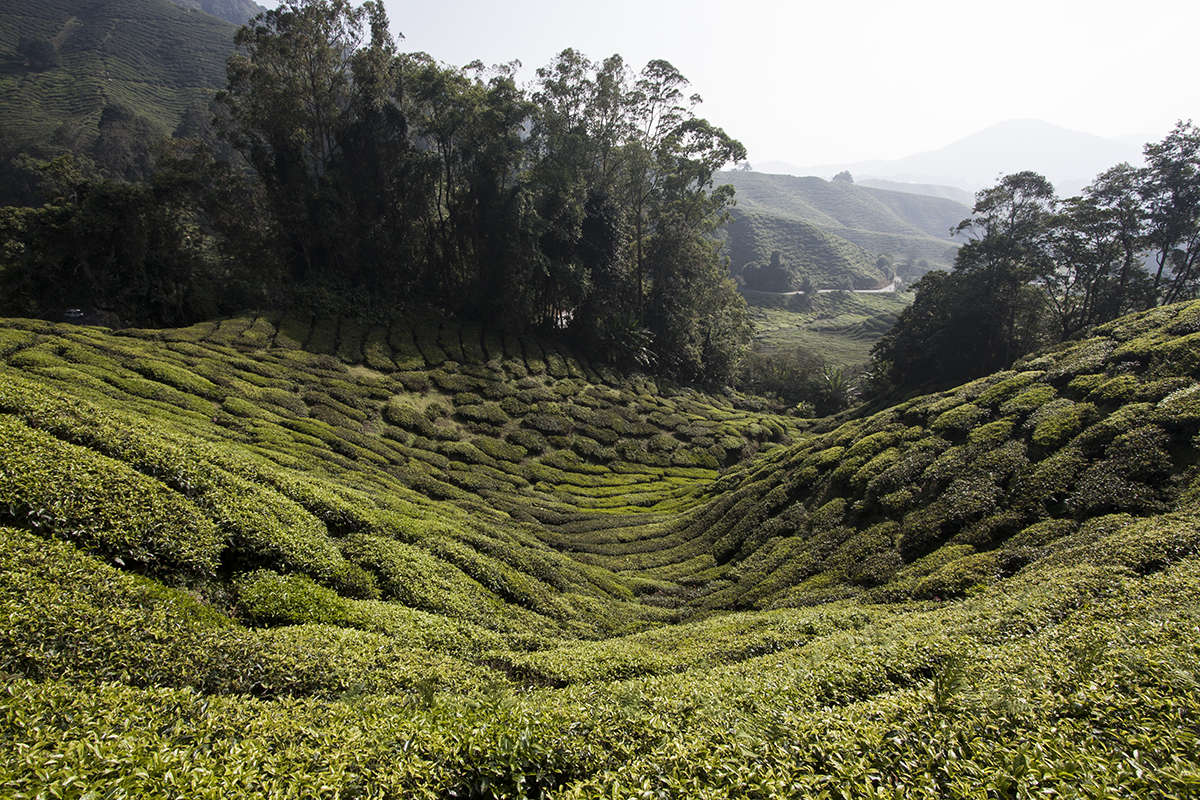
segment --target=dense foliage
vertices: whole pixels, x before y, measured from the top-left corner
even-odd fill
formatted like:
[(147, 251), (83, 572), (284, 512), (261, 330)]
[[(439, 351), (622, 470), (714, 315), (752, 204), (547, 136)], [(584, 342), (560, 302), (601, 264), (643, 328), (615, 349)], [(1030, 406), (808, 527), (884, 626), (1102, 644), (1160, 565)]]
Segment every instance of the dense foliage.
[(912, 296), (900, 292), (858, 293), (846, 291), (828, 291), (786, 296), (747, 293), (755, 335), (751, 348), (741, 359), (736, 387), (789, 406), (793, 414), (804, 417), (824, 416), (844, 410), (860, 401), (873, 346), (894, 325), (900, 312), (908, 306)]
[(795, 420), (738, 409), (739, 400), (631, 382), (536, 339), (407, 317), (373, 325), (329, 317), (232, 318), (177, 330), (122, 332), (19, 320), (0, 327), (0, 668), (9, 676), (0, 698), (0, 783), (6, 796), (263, 797), (975, 797), (982, 796), (1188, 797), (1200, 786), (1196, 732), (1200, 724), (1200, 535), (1196, 451), (1200, 307), (1193, 302), (1115, 320), (1089, 339), (1025, 360), (1014, 369), (842, 424), (803, 431)]
[(971, 239), (957, 254), (953, 272), (932, 272), (917, 284), (914, 304), (875, 349), (876, 373), (901, 390), (947, 385), (1008, 367), (1016, 358), (1047, 344), (1077, 337), (1093, 326), (1135, 310), (1195, 297), (1200, 289), (1200, 128), (1181, 121), (1162, 141), (1145, 145), (1146, 167), (1137, 169), (1122, 163), (1102, 173), (1078, 196), (1059, 201), (1047, 179), (1033, 172), (1014, 173), (978, 195), (973, 215), (957, 227)]
[[(176, 134), (192, 138), (155, 156), (138, 116), (113, 106), (100, 121), (102, 136), (89, 152), (107, 180), (89, 180), (82, 172), (68, 193), (52, 193), (5, 217), (6, 256), (0, 270), (17, 299), (4, 302), (7, 313), (53, 315), (65, 307), (100, 308), (127, 324), (180, 324), (229, 308), (248, 295), (279, 307), (295, 287), (330, 287), (343, 295), (370, 297), (375, 308), (422, 302), (461, 317), (498, 322), (514, 330), (561, 330), (595, 356), (688, 380), (727, 381), (750, 333), (744, 310), (712, 234), (732, 199), (732, 188), (713, 186), (714, 171), (745, 156), (743, 146), (693, 112), (699, 99), (672, 65), (655, 60), (635, 75), (617, 55), (597, 64), (569, 49), (539, 71), (532, 90), (518, 86), (514, 66), (449, 68), (424, 55), (398, 52), (381, 3), (353, 6), (346, 0), (296, 0), (260, 15), (238, 33), (226, 91), (217, 99), (215, 129), (203, 119), (188, 119)], [(215, 299), (207, 286), (214, 280), (247, 289)], [(114, 252), (108, 241), (128, 233), (137, 252)], [(130, 287), (121, 272), (132, 269), (143, 277)]]

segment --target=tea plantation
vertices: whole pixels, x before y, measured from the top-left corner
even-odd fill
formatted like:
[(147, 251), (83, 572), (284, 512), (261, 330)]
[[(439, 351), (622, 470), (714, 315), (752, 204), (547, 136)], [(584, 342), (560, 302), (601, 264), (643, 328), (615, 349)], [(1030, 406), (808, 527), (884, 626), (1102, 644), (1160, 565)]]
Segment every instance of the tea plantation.
[(912, 301), (914, 295), (906, 293), (865, 294), (840, 291), (816, 294), (808, 308), (794, 311), (787, 307), (789, 298), (775, 299), (775, 305), (770, 304), (769, 296), (748, 294), (750, 315), (755, 327), (755, 346), (763, 352), (774, 354), (794, 351), (798, 348), (819, 355), (830, 366), (857, 371), (869, 363), (873, 346), (895, 323), (900, 314)]
[(665, 387), (588, 363), (546, 342), (412, 315), (381, 324), (295, 314), (239, 317), (168, 331), (116, 331), (15, 319), (0, 324), (0, 797), (95, 798), (684, 798), (1200, 797), (1200, 302), (1126, 317), (1000, 374), (843, 423), (773, 416), (747, 397)]

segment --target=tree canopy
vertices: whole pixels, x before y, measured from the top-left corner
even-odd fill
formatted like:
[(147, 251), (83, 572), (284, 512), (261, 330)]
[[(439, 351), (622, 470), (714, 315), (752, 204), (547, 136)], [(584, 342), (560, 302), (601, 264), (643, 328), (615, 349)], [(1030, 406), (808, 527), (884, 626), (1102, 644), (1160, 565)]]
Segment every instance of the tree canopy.
[(1078, 336), (1091, 327), (1139, 309), (1195, 297), (1200, 289), (1200, 129), (1190, 122), (1180, 122), (1161, 142), (1146, 144), (1144, 168), (1121, 163), (1103, 172), (1077, 196), (1059, 200), (1048, 180), (1034, 172), (1019, 172), (978, 193), (972, 215), (955, 229), (970, 236), (957, 255), (953, 272), (931, 272), (916, 284), (917, 298), (874, 349), (874, 373), (904, 391), (932, 385), (947, 385), (1001, 369), (1038, 346)]
[(721, 220), (732, 193), (713, 187), (713, 172), (746, 156), (742, 145), (693, 112), (700, 99), (688, 93), (688, 81), (669, 63), (657, 59), (635, 74), (618, 55), (597, 63), (569, 48), (538, 72), (532, 92), (517, 86), (514, 66), (450, 68), (423, 54), (399, 54), (379, 2), (353, 7), (345, 0), (294, 0), (257, 17), (238, 35), (239, 54), (231, 60), (229, 90), (222, 95), (224, 134), (245, 157), (268, 193), (292, 279), (361, 286), (386, 296), (425, 298), (455, 313), (501, 321), (508, 326), (563, 329), (599, 354), (618, 360), (639, 360), (683, 379), (725, 380), (748, 335), (745, 313), (709, 234)]
[[(700, 100), (674, 65), (658, 59), (635, 71), (616, 54), (598, 63), (569, 48), (539, 70), (531, 87), (518, 85), (516, 65), (450, 67), (423, 53), (404, 53), (392, 36), (383, 3), (373, 0), (289, 0), (253, 18), (236, 36), (237, 53), (228, 62), (228, 84), (212, 108), (213, 125), (194, 113), (179, 128), (190, 142), (156, 149), (143, 123), (114, 106), (90, 152), (101, 174), (97, 183), (152, 185), (154, 169), (179, 177), (194, 168), (189, 199), (173, 193), (205, 246), (189, 245), (202, 262), (191, 273), (219, 274), (237, 263), (267, 301), (285, 304), (297, 289), (329, 290), (377, 305), (424, 304), (517, 330), (558, 331), (602, 359), (644, 366), (683, 380), (725, 383), (749, 338), (748, 319), (712, 233), (732, 201), (732, 188), (713, 186), (714, 171), (745, 158), (744, 146), (695, 113)], [(34, 239), (44, 227), (14, 223), (6, 229), (23, 242), (23, 263), (7, 273), (33, 298), (54, 271), (30, 262), (44, 248)], [(97, 286), (93, 299), (131, 324), (176, 323), (189, 309), (161, 317), (153, 304), (132, 304)], [(116, 225), (152, 224), (144, 204), (125, 203), (126, 213), (141, 216)], [(255, 222), (229, 226), (230, 214)]]

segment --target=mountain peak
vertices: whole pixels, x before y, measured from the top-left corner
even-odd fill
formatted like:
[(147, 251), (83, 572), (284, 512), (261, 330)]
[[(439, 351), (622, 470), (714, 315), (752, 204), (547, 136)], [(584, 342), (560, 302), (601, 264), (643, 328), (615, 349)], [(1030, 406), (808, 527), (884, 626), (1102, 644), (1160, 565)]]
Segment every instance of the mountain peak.
[(789, 169), (797, 173), (825, 175), (847, 169), (859, 178), (949, 186), (972, 192), (995, 183), (999, 177), (1016, 171), (1034, 170), (1048, 177), (1061, 194), (1070, 194), (1079, 190), (1101, 171), (1123, 161), (1140, 162), (1140, 145), (1126, 137), (1109, 138), (1067, 128), (1036, 118), (1018, 118), (997, 122), (939, 148), (892, 160), (877, 160)]

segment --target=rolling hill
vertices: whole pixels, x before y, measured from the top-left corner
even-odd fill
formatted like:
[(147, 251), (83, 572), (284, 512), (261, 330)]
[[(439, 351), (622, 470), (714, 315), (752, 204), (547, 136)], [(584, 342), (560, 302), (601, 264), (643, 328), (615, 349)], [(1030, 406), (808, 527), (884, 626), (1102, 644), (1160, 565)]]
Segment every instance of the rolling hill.
[(887, 283), (885, 275), (875, 267), (875, 257), (864, 249), (804, 220), (792, 218), (776, 213), (741, 206), (739, 201), (739, 207), (732, 208), (729, 220), (720, 233), (731, 259), (731, 271), (736, 275), (743, 274), (748, 266), (769, 264), (775, 251), (780, 254), (782, 264), (792, 275), (791, 288), (795, 288), (804, 276), (808, 276), (817, 288), (873, 288)]
[[(123, 106), (148, 119), (166, 135), (173, 131), (186, 109), (195, 104), (208, 102), (214, 92), (225, 84), (225, 62), (233, 48), (234, 25), (199, 11), (188, 10), (166, 0), (8, 0), (0, 17), (0, 130), (4, 131), (5, 144), (13, 150), (55, 142), (56, 131), (65, 126), (77, 128), (85, 145), (94, 138), (101, 113), (108, 104)], [(31, 68), (17, 50), (22, 38), (49, 40), (57, 53), (58, 64), (44, 69)], [(73, 138), (68, 132), (58, 139)]]
[(969, 208), (974, 205), (974, 196), (966, 191), (955, 187), (932, 184), (924, 184), (873, 178), (855, 178), (856, 185), (866, 187), (933, 197), (939, 197), (953, 201)]
[(120, 331), (8, 319), (0, 328), (0, 712), (7, 747), (0, 750), (0, 779), (8, 796), (351, 797), (1186, 797), (1200, 784), (1200, 458), (1200, 302), (1125, 317), (1003, 373), (849, 420), (796, 420), (753, 411), (749, 399), (668, 388), (598, 369), (547, 343), (412, 315), (372, 322), (293, 314), (228, 318), (179, 330)]
[(928, 269), (951, 265), (956, 244), (949, 236), (950, 228), (970, 215), (970, 209), (950, 200), (820, 179), (741, 171), (719, 172), (718, 182), (735, 186), (737, 202), (726, 235), (735, 274), (750, 262), (767, 263), (772, 251), (780, 251), (784, 264), (808, 275), (820, 289), (850, 284), (857, 288), (876, 288), (889, 280), (874, 264), (879, 255), (889, 255), (895, 264), (925, 261)]

